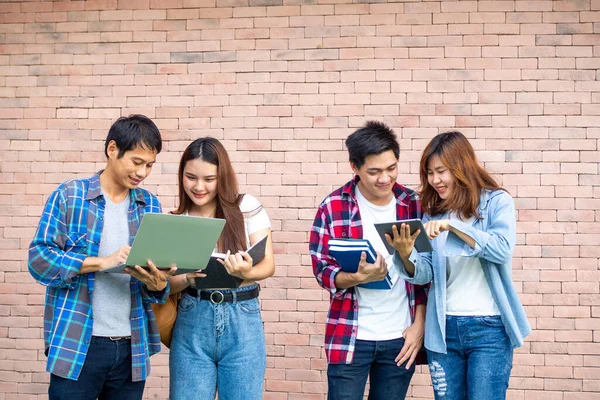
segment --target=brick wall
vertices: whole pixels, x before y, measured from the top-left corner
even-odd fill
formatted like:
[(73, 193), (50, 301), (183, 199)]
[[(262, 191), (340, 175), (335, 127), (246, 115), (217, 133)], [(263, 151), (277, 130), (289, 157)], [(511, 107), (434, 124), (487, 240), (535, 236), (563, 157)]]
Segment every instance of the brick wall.
[[(315, 284), (307, 251), (307, 238), (316, 206), (327, 193), (351, 177), (342, 140), (368, 118), (384, 120), (396, 129), (401, 141), (400, 182), (415, 187), (420, 151), (435, 133), (456, 127), (469, 136), (483, 162), (515, 197), (518, 210), (518, 242), (514, 263), (514, 279), (535, 331), (515, 354), (509, 399), (600, 399), (600, 249), (600, 179), (598, 175), (600, 119), (600, 0), (544, 1), (432, 1), (353, 3), (345, 0), (161, 0), (1, 1), (0, 9), (0, 400), (45, 398), (48, 379), (42, 342), (42, 307), (45, 291), (27, 274), (27, 249), (46, 197), (62, 180), (91, 174), (104, 164), (103, 140), (112, 121), (123, 114), (142, 113), (154, 118), (167, 141), (146, 187), (158, 194), (166, 209), (174, 207), (176, 165), (182, 150), (194, 138), (207, 134), (223, 140), (231, 154), (244, 190), (260, 198), (273, 221), (277, 274), (263, 283), (262, 304), (268, 350), (265, 399), (323, 399), (326, 388), (325, 363), (322, 347), (328, 295)], [(147, 398), (164, 399), (168, 394), (168, 356), (161, 354), (153, 358), (153, 372), (147, 383)], [(422, 368), (412, 381), (411, 398), (433, 398), (428, 373)]]

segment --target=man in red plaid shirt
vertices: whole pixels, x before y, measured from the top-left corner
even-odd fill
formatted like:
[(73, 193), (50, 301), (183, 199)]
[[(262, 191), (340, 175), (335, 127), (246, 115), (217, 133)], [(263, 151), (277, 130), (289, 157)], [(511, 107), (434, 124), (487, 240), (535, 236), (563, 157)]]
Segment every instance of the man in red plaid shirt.
[[(325, 198), (318, 208), (310, 237), (310, 250), (314, 275), (321, 286), (330, 292), (331, 303), (326, 325), (325, 348), (328, 361), (328, 400), (362, 400), (368, 375), (370, 379), (369, 400), (404, 399), (415, 368), (415, 361), (423, 343), (427, 287), (412, 285), (398, 278), (396, 265), (374, 227), (374, 223), (416, 218), (421, 218), (422, 210), (415, 192), (396, 183), (398, 172), (399, 144), (393, 131), (383, 123), (370, 121), (347, 138), (346, 145), (354, 178)], [(328, 250), (328, 241), (334, 239), (367, 238), (378, 253), (375, 263), (369, 264), (363, 254), (356, 273), (343, 272)], [(387, 273), (395, 284), (388, 290), (368, 289), (357, 285), (384, 279)]]

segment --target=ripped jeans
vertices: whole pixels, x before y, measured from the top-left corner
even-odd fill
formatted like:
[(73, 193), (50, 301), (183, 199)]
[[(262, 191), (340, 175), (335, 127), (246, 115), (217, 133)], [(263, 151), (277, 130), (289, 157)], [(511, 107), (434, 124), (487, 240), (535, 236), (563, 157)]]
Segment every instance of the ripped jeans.
[(512, 366), (513, 350), (500, 316), (447, 316), (446, 323), (446, 334), (447, 354), (427, 351), (430, 371), (436, 400), (505, 400)]

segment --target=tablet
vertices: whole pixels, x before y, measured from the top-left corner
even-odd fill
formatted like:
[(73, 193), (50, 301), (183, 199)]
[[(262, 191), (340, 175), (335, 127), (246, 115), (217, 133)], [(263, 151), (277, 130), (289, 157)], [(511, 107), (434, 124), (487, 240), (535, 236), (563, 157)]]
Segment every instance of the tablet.
[(420, 219), (408, 219), (406, 220), (401, 220), (383, 223), (375, 223), (374, 225), (377, 231), (390, 254), (394, 254), (395, 250), (393, 246), (389, 245), (385, 237), (386, 233), (393, 237), (392, 227), (396, 225), (399, 231), (402, 223), (408, 224), (410, 228), (410, 233), (413, 234), (420, 228), (421, 232), (417, 237), (415, 243), (415, 249), (419, 252), (429, 252), (434, 251), (432, 247), (424, 226)]
[(181, 274), (205, 268), (213, 252), (225, 224), (225, 220), (221, 219), (169, 214), (148, 213), (144, 215), (125, 264), (108, 269), (104, 272), (121, 272), (127, 266), (139, 265), (143, 267), (147, 267), (147, 259), (151, 260), (159, 269), (167, 269), (174, 264), (178, 267), (175, 274)]

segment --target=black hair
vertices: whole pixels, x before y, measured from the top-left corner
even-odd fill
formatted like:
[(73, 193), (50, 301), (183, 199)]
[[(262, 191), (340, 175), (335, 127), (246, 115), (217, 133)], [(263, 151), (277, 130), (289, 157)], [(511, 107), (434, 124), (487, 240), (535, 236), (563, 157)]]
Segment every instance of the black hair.
[(105, 155), (108, 157), (107, 149), (110, 141), (114, 140), (119, 151), (118, 158), (121, 158), (128, 151), (132, 150), (138, 146), (141, 146), (150, 150), (155, 150), (157, 154), (161, 152), (162, 146), (162, 141), (160, 133), (154, 122), (144, 115), (134, 114), (127, 117), (121, 117), (112, 124), (105, 142)]
[(365, 125), (354, 132), (346, 139), (345, 143), (349, 153), (349, 161), (359, 170), (364, 163), (366, 158), (371, 155), (377, 155), (392, 149), (396, 159), (399, 159), (399, 145), (394, 131), (385, 124), (377, 121), (368, 121)]

